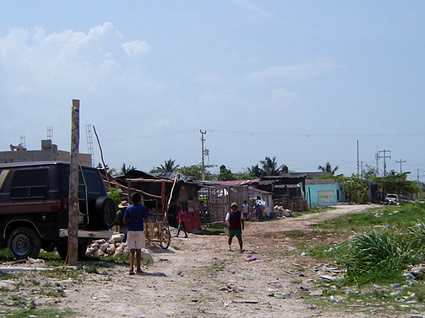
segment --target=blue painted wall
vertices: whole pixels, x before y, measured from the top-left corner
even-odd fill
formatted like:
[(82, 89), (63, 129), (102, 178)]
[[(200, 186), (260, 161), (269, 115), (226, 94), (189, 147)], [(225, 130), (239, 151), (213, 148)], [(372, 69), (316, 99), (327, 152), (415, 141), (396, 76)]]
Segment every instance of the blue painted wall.
[(305, 187), (306, 187), (305, 198), (309, 207), (322, 206), (327, 206), (334, 205), (341, 201), (341, 185), (338, 183), (331, 184), (306, 184)]

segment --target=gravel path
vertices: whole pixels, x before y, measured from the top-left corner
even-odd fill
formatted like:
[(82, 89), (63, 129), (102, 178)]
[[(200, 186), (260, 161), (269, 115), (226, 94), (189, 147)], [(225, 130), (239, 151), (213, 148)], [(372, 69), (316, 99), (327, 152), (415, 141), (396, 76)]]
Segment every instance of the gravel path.
[[(227, 237), (223, 234), (218, 236), (189, 234), (189, 239), (173, 238), (170, 249), (164, 250), (153, 248), (154, 265), (145, 268), (147, 275), (141, 276), (129, 276), (127, 267), (117, 266), (108, 271), (109, 275), (92, 275), (81, 285), (66, 292), (66, 300), (62, 302), (63, 307), (78, 313), (78, 317), (312, 317), (316, 316), (329, 317), (362, 317), (366, 315), (349, 311), (337, 312), (323, 312), (315, 306), (306, 304), (299, 294), (300, 288), (313, 288), (312, 280), (318, 278), (318, 273), (310, 269), (324, 264), (315, 264), (312, 259), (301, 255), (280, 232), (290, 230), (307, 230), (309, 224), (344, 214), (359, 212), (373, 206), (357, 205), (347, 205), (322, 213), (310, 214), (295, 218), (285, 218), (264, 222), (248, 222), (244, 232), (244, 241), (246, 252), (242, 254), (237, 251), (237, 240), (233, 241), (235, 251), (227, 251)], [(247, 261), (249, 255), (256, 260)]]

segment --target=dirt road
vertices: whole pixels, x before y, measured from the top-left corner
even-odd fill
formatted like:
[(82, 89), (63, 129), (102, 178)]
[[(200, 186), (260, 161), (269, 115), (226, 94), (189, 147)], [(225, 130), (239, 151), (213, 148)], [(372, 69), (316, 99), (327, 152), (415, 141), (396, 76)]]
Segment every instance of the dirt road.
[[(189, 234), (189, 239), (173, 238), (170, 250), (153, 249), (154, 264), (146, 268), (147, 276), (128, 276), (128, 267), (118, 266), (107, 270), (107, 275), (92, 274), (81, 286), (69, 288), (66, 293), (66, 300), (62, 302), (63, 307), (75, 311), (79, 317), (310, 317), (318, 316), (327, 317), (364, 317), (364, 314), (347, 311), (324, 312), (318, 307), (306, 304), (299, 294), (301, 288), (314, 288), (312, 281), (318, 279), (319, 272), (310, 270), (321, 266), (308, 257), (301, 254), (280, 232), (295, 229), (306, 230), (309, 224), (339, 215), (361, 211), (372, 206), (346, 205), (324, 213), (307, 215), (296, 218), (285, 218), (261, 223), (249, 222), (244, 231), (245, 254), (238, 253), (237, 240), (233, 242), (234, 251), (227, 251), (227, 238), (225, 234), (217, 236)], [(250, 255), (252, 260), (246, 261)]]

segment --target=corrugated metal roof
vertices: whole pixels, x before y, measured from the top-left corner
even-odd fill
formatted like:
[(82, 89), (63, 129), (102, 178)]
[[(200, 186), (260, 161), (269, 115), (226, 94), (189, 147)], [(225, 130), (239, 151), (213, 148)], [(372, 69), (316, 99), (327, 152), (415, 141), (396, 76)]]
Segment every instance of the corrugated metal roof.
[(237, 180), (219, 181), (214, 181), (215, 183), (220, 184), (231, 186), (238, 186), (247, 185), (258, 182), (260, 180), (258, 179), (252, 179), (248, 180)]

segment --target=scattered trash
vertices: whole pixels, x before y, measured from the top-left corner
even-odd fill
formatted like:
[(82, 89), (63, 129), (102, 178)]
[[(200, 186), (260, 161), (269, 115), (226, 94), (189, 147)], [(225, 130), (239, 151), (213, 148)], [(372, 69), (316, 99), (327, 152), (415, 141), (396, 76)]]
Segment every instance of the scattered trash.
[(248, 255), (246, 259), (246, 261), (252, 261), (256, 260), (256, 257), (252, 255)]
[(335, 281), (336, 279), (336, 277), (331, 276), (327, 275), (323, 275), (319, 277), (321, 278), (320, 279), (331, 281)]
[(234, 300), (231, 302), (238, 303), (245, 303), (252, 304), (256, 304), (259, 302), (255, 300)]
[(319, 297), (323, 295), (323, 291), (321, 290), (313, 290), (315, 291), (311, 291), (309, 295), (310, 296), (314, 296)]

